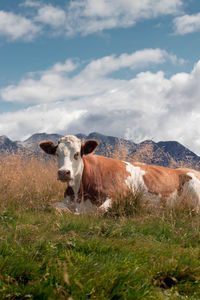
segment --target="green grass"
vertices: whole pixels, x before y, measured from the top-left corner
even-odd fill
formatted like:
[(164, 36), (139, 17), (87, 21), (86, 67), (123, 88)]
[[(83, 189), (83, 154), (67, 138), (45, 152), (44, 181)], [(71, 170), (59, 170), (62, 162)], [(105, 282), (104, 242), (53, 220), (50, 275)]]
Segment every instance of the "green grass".
[(5, 207), (0, 209), (0, 299), (127, 299), (200, 299), (200, 219), (198, 215), (185, 212), (178, 212), (163, 211), (151, 213), (137, 214), (131, 217), (101, 216), (78, 216), (62, 214), (50, 209), (32, 210), (20, 210)]

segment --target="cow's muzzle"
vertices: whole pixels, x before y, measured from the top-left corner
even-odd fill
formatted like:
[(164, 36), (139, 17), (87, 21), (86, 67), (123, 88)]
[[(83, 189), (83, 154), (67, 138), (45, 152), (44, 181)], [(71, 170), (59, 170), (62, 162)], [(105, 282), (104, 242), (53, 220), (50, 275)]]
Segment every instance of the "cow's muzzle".
[(68, 181), (72, 180), (71, 173), (71, 171), (69, 170), (58, 170), (58, 178), (57, 176), (58, 180), (64, 181)]

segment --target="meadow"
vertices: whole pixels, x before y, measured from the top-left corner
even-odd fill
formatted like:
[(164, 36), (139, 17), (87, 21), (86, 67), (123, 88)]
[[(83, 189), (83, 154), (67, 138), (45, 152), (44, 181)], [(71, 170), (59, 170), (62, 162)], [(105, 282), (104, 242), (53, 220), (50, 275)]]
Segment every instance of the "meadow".
[[(66, 186), (56, 180), (57, 165), (53, 160), (45, 161), (39, 158), (29, 157), (14, 155), (2, 155), (0, 159), (0, 299), (102, 299), (200, 299), (200, 216), (194, 211), (186, 207), (146, 209), (142, 206), (140, 197), (127, 197), (117, 202), (109, 212), (103, 215), (94, 215), (78, 216), (57, 211), (51, 208), (52, 203), (63, 200), (63, 196)], [(123, 159), (126, 154), (121, 148), (115, 155)], [(149, 159), (145, 153), (145, 161)]]

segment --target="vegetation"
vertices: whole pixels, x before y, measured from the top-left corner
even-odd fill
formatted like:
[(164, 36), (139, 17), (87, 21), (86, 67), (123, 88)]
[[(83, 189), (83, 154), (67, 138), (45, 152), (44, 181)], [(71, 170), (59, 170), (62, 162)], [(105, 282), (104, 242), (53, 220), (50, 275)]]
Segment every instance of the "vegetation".
[(149, 210), (144, 208), (141, 203), (140, 195), (120, 199), (106, 215), (99, 215), (76, 216), (71, 214), (62, 213), (51, 208), (51, 204), (56, 201), (62, 201), (65, 185), (60, 183), (56, 179), (56, 169), (54, 161), (45, 161), (34, 158), (25, 158), (18, 155), (1, 157), (0, 168), (0, 299), (124, 299), (200, 299), (200, 265), (199, 261), (200, 247), (200, 218), (196, 213), (186, 208), (182, 209), (176, 208), (172, 210), (166, 209)]

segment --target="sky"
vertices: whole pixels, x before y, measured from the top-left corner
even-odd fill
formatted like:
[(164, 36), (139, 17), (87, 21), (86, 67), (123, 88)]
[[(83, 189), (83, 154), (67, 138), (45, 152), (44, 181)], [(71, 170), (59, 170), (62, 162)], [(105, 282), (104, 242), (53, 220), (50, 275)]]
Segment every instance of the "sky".
[(147, 139), (158, 141), (176, 140), (200, 156), (200, 0), (48, 0), (0, 0), (0, 135), (6, 135), (13, 140), (24, 140), (34, 133), (44, 132), (48, 133), (71, 134), (97, 132), (122, 138), (130, 139), (137, 143)]

